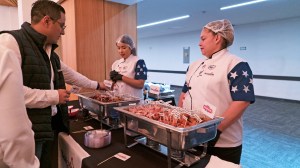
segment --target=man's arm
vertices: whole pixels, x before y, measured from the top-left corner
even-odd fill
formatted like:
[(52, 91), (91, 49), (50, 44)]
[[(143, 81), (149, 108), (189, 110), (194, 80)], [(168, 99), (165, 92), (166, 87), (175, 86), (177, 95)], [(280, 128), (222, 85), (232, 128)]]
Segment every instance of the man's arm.
[(69, 101), (70, 94), (67, 90), (63, 89), (55, 90), (48, 90), (32, 89), (28, 87), (24, 86), (23, 86), (25, 102), (27, 108), (45, 108), (52, 105), (63, 104)]
[(44, 108), (49, 106), (58, 104), (59, 102), (59, 95), (57, 90), (48, 90), (32, 89), (26, 86), (23, 86), (25, 101), (26, 107), (29, 108)]
[(6, 49), (0, 46), (0, 92), (1, 90), (0, 99), (1, 104), (0, 109), (1, 113), (0, 122), (0, 152), (1, 150), (0, 157), (3, 166), (3, 163), (9, 167), (31, 167), (35, 168), (39, 167), (39, 162), (35, 155), (34, 133), (31, 129), (32, 125), (28, 117), (26, 112), (24, 99), (23, 94), (23, 86), (21, 69), (17, 59), (13, 54), (13, 52)]
[(77, 72), (71, 68), (69, 67), (61, 61), (60, 60), (61, 68), (61, 69), (63, 73), (65, 80), (66, 83), (71, 85), (75, 85), (79, 87), (94, 89), (97, 89), (98, 83), (99, 82), (95, 81), (89, 79), (85, 76)]

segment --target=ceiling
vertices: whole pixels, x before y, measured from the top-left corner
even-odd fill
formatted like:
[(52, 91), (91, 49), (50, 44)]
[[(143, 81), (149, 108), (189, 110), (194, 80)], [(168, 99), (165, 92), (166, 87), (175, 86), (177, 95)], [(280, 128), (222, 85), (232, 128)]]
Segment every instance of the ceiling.
[(138, 29), (138, 37), (141, 38), (165, 35), (169, 34), (180, 33), (199, 30), (207, 23), (214, 20), (227, 18), (231, 21), (233, 25), (238, 25), (258, 22), (262, 22), (295, 17), (300, 17), (300, 0), (271, 0), (247, 6), (220, 11), (220, 7), (251, 1), (252, 0), (143, 0), (137, 4), (138, 14), (138, 25), (154, 22), (185, 15), (190, 15), (190, 18), (167, 23)]
[[(221, 11), (218, 9), (221, 7), (231, 5), (238, 3), (247, 2), (252, 0), (126, 0), (126, 1), (135, 3), (137, 2), (138, 25), (159, 21), (185, 15), (190, 15), (189, 19), (185, 19), (144, 28), (138, 29), (138, 37), (142, 38), (165, 35), (200, 30), (207, 23), (214, 20), (227, 18), (227, 19), (231, 20), (232, 24), (237, 25), (259, 22), (269, 21), (296, 17), (300, 17), (300, 0), (270, 0), (252, 5)], [(13, 6), (17, 6), (17, 0), (0, 0), (0, 5)], [(125, 2), (125, 0), (113, 0), (117, 2)]]

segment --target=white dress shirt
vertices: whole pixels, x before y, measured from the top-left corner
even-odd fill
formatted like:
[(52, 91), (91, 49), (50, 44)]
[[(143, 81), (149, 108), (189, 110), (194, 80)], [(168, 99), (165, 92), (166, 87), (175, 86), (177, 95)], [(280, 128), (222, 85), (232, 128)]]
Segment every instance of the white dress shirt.
[(0, 103), (1, 101), (0, 110), (1, 114), (0, 121), (0, 167), (2, 168), (6, 167), (17, 168), (23, 167), (38, 168), (39, 166), (39, 162), (35, 155), (34, 133), (31, 128), (32, 124), (29, 119), (26, 112), (25, 103), (23, 95), (23, 90), (22, 73), (16, 56), (14, 52), (5, 48), (0, 44)]

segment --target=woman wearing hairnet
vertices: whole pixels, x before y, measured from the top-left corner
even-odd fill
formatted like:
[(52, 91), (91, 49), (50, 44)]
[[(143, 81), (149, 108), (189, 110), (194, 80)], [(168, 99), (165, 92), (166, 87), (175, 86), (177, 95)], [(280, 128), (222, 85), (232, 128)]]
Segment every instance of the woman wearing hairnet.
[(219, 20), (208, 23), (204, 26), (201, 33), (199, 45), (202, 53), (205, 57), (191, 64), (187, 70), (185, 82), (182, 92), (179, 99), (179, 106), (193, 110), (202, 109), (203, 107), (211, 109), (215, 109), (215, 116), (225, 117), (218, 126), (217, 134), (215, 138), (208, 142), (208, 154), (217, 156), (222, 159), (228, 161), (238, 164), (240, 163), (242, 148), (242, 131), (243, 133), (242, 117), (243, 113), (248, 106), (255, 101), (252, 72), (247, 62), (240, 58), (230, 53), (227, 48), (233, 43), (234, 37), (234, 32), (233, 27), (229, 20)]
[(136, 48), (134, 43), (132, 39), (127, 35), (122, 35), (117, 39), (116, 44), (118, 51), (118, 52), (122, 58), (114, 62), (112, 66), (112, 70), (110, 73), (110, 79), (115, 82), (115, 83), (113, 87), (114, 91), (115, 91), (120, 94), (129, 94), (136, 97), (143, 98), (143, 89), (145, 81), (147, 78), (147, 68), (145, 63), (144, 60), (140, 59), (136, 55)]

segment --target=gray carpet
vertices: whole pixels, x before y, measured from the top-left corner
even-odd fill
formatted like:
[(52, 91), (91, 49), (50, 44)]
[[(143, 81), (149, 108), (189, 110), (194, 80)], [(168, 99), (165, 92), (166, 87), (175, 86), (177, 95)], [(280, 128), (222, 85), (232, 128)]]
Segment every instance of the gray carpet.
[[(243, 168), (300, 168), (300, 101), (290, 101), (268, 98), (256, 97), (256, 102), (248, 107), (244, 114), (244, 133), (243, 148), (241, 164)], [(181, 87), (173, 86), (174, 92), (176, 103), (178, 102), (178, 98), (181, 92)]]
[(243, 149), (241, 165), (245, 168), (299, 168), (300, 166), (300, 116), (300, 102), (286, 101), (264, 98), (256, 98), (256, 102), (249, 107), (244, 114), (244, 134)]

